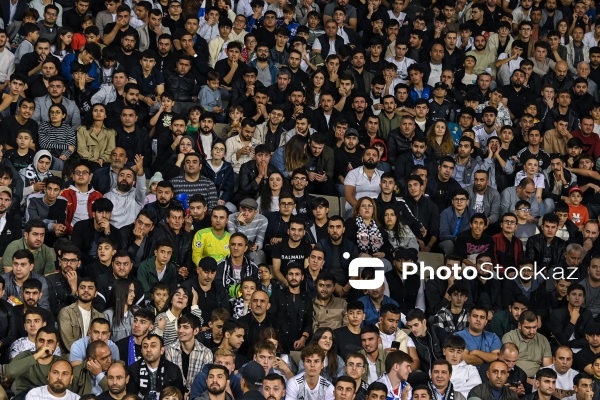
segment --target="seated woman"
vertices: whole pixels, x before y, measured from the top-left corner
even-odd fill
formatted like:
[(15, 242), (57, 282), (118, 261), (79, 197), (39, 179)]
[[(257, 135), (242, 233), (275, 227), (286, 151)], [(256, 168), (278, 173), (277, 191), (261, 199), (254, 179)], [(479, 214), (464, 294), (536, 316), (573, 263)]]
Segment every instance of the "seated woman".
[(162, 168), (160, 168), (163, 176), (163, 180), (169, 180), (174, 177), (179, 176), (183, 171), (182, 165), (184, 158), (186, 154), (194, 152), (193, 145), (193, 139), (190, 135), (185, 135), (181, 137), (181, 138), (175, 154), (171, 155)]
[(442, 120), (438, 120), (428, 130), (426, 135), (427, 143), (433, 150), (436, 160), (446, 155), (454, 155), (454, 143), (446, 121)]
[(355, 244), (363, 257), (368, 256), (381, 259), (385, 267), (386, 272), (392, 269), (392, 265), (389, 260), (391, 257), (391, 245), (386, 231), (380, 228), (377, 220), (376, 205), (374, 199), (367, 197), (362, 197), (357, 202), (353, 210), (351, 217), (345, 221), (345, 231), (344, 236)]
[(107, 116), (106, 108), (101, 102), (93, 106), (89, 123), (84, 126), (80, 126), (77, 131), (77, 152), (89, 168), (92, 173), (97, 169), (110, 162), (110, 155), (115, 147), (116, 133), (114, 129), (110, 129), (105, 126), (104, 122)]
[(114, 342), (132, 335), (132, 326), (134, 319), (133, 315), (137, 307), (134, 303), (135, 297), (135, 290), (133, 281), (129, 279), (119, 279), (114, 282), (114, 287), (110, 294), (111, 302), (114, 306), (105, 310), (104, 313), (105, 318), (110, 322), (111, 332), (111, 337)]
[(233, 196), (234, 186), (234, 174), (232, 165), (228, 162), (224, 160), (226, 151), (226, 147), (224, 143), (220, 141), (213, 141), (212, 145), (211, 154), (212, 158), (209, 160), (204, 160), (201, 175), (209, 179), (214, 183), (217, 190), (218, 204), (226, 206), (230, 212), (236, 212), (237, 208), (231, 202)]
[(273, 172), (269, 175), (268, 182), (268, 186), (263, 186), (261, 193), (257, 201), (259, 208), (259, 212), (264, 215), (266, 215), (270, 212), (275, 212), (279, 211), (279, 197), (282, 192), (291, 192), (288, 181), (284, 177), (282, 173), (278, 172)]
[(289, 178), (292, 171), (302, 167), (308, 162), (308, 156), (306, 151), (307, 145), (307, 139), (299, 135), (295, 135), (283, 146), (279, 147), (272, 155), (270, 163), (275, 167), (287, 178)]
[(33, 163), (20, 171), (20, 176), (24, 183), (22, 204), (31, 193), (42, 193), (45, 188), (44, 180), (49, 177), (53, 176), (50, 170), (50, 167), (52, 163), (52, 156), (48, 150), (39, 150), (34, 157)]
[(49, 150), (53, 157), (51, 169), (62, 170), (66, 160), (71, 157), (76, 150), (77, 140), (76, 132), (72, 126), (64, 122), (67, 116), (67, 109), (61, 104), (54, 104), (48, 109), (49, 121), (45, 121), (40, 123), (38, 131), (39, 149)]
[[(325, 352), (324, 367), (320, 375), (332, 383), (335, 379), (345, 374), (345, 364), (343, 359), (339, 356), (335, 350), (335, 341), (332, 328), (323, 327), (316, 330), (311, 340), (310, 344), (318, 344)], [(298, 374), (304, 372), (304, 366), (302, 361), (300, 361)]]
[(384, 216), (383, 227), (388, 236), (388, 241), (391, 247), (392, 253), (400, 248), (413, 248), (419, 252), (419, 246), (416, 237), (410, 228), (403, 222), (401, 217), (397, 215), (396, 209), (391, 205), (384, 208)]

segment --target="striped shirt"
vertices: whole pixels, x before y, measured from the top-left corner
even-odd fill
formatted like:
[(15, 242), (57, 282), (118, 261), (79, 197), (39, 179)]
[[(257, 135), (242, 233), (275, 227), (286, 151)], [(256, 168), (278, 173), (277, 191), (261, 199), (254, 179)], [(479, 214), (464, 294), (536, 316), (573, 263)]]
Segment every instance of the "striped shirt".
[(187, 193), (190, 198), (195, 194), (199, 194), (203, 195), (207, 202), (207, 206), (210, 213), (213, 209), (217, 204), (218, 199), (217, 192), (215, 185), (212, 181), (202, 176), (197, 180), (192, 182), (187, 180), (181, 175), (171, 179), (170, 182), (174, 185), (175, 196), (181, 193)]
[(38, 129), (39, 147), (40, 150), (49, 150), (53, 156), (65, 155), (68, 159), (73, 153), (68, 150), (68, 146), (76, 147), (76, 132), (74, 128), (66, 123), (62, 123), (60, 127), (56, 127), (47, 122), (41, 122)]
[[(162, 337), (164, 342), (164, 346), (168, 346), (178, 340), (177, 327), (177, 318), (170, 310), (167, 311), (158, 315), (155, 320), (154, 328), (153, 332)], [(191, 307), (191, 313), (199, 318), (201, 326), (203, 323), (202, 312), (197, 305)], [(164, 330), (160, 330), (158, 327), (158, 321), (164, 316), (167, 320), (166, 326)]]

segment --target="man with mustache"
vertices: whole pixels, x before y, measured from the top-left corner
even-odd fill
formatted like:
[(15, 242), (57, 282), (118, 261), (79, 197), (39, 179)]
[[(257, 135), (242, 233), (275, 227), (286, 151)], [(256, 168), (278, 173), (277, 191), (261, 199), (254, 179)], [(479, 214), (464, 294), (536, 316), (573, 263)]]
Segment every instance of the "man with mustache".
[(275, 325), (267, 313), (271, 306), (268, 294), (262, 290), (258, 290), (252, 294), (250, 307), (252, 312), (239, 319), (240, 323), (245, 326), (245, 330), (244, 341), (240, 348), (239, 353), (249, 357), (253, 356), (254, 347), (257, 342), (261, 332), (268, 327), (274, 327)]

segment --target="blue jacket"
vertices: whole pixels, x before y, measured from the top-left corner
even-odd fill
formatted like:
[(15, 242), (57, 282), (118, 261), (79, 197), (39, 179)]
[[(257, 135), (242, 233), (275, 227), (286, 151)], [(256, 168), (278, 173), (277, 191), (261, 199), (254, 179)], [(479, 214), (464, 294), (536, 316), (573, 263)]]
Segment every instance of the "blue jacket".
[(234, 174), (232, 166), (229, 162), (224, 161), (221, 168), (217, 174), (210, 166), (210, 161), (205, 160), (201, 171), (201, 175), (211, 180), (215, 184), (218, 194), (218, 198), (227, 202), (232, 200), (234, 188)]
[(289, 178), (291, 171), (287, 171), (285, 167), (285, 146), (281, 146), (275, 150), (275, 151), (272, 155), (270, 162), (271, 165), (276, 168), (287, 178)]
[[(270, 60), (268, 60), (269, 68), (271, 75), (271, 83), (274, 84), (277, 82), (277, 78), (278, 70), (277, 66)], [(258, 69), (257, 64), (258, 59), (256, 59), (252, 61), (248, 64)]]
[[(365, 305), (364, 306), (365, 318), (363, 322), (363, 326), (368, 325), (374, 325), (378, 323), (380, 317), (379, 313), (370, 299), (368, 295), (364, 295), (357, 300), (361, 302)], [(398, 303), (394, 300), (388, 296), (384, 296), (381, 305), (392, 304), (399, 307)]]
[[(74, 61), (75, 63), (79, 53), (69, 53), (63, 58), (62, 65), (62, 72), (63, 76), (69, 84), (73, 80), (71, 70), (71, 66)], [(90, 69), (87, 74), (94, 79), (91, 84), (92, 89), (97, 90), (100, 88), (100, 83), (98, 67), (96, 62), (92, 62), (90, 65)]]
[[(454, 210), (455, 209), (451, 206), (442, 211), (440, 215), (440, 241), (447, 240), (456, 240), (456, 235), (454, 234), (458, 219), (457, 215)], [(463, 215), (460, 228), (457, 234), (470, 229), (470, 220), (472, 216), (476, 212), (471, 208), (467, 206)]]

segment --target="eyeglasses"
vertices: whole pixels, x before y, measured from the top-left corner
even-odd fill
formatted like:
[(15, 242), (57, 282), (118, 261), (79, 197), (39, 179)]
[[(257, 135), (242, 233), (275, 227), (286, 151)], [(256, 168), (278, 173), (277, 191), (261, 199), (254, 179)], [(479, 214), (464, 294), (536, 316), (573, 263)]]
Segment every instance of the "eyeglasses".
[(58, 14), (56, 13), (46, 12), (45, 14), (49, 15), (50, 16), (55, 16), (55, 18)]
[(299, 181), (303, 182), (307, 180), (306, 177), (294, 177), (293, 180), (295, 181)]
[(62, 111), (58, 110), (60, 111), (50, 111), (50, 113), (48, 114), (53, 115), (61, 115), (62, 113)]
[(501, 223), (508, 225), (514, 225), (518, 222), (514, 221), (510, 220), (511, 221), (504, 221)]
[(285, 207), (291, 207), (295, 205), (295, 203), (291, 202), (284, 202), (280, 203), (280, 206)]
[(216, 147), (212, 149), (214, 150), (214, 151), (222, 153), (225, 152), (225, 148)]
[(79, 176), (85, 176), (90, 174), (90, 172), (88, 171), (74, 171), (74, 175)]
[(460, 202), (464, 202), (468, 200), (465, 198), (454, 198), (453, 201)]
[(518, 211), (525, 212), (530, 212), (530, 208), (521, 208), (517, 209)]
[(79, 259), (71, 259), (61, 258), (60, 261), (66, 264), (70, 264), (73, 265), (78, 263), (79, 261)]

